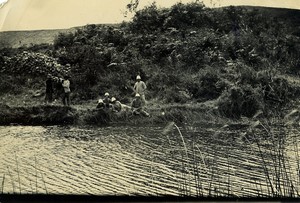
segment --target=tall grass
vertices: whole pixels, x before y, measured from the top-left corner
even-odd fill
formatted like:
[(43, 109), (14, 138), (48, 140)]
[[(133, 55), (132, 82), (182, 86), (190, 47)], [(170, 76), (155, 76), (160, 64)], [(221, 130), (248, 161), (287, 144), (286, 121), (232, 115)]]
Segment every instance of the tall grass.
[(7, 167), (9, 175), (10, 175), (12, 186), (13, 189), (13, 193), (15, 193), (15, 185), (13, 177), (9, 167)]
[(34, 156), (35, 158), (35, 178), (36, 192), (37, 195), (38, 191), (38, 183), (37, 176), (38, 178), (37, 171), (38, 173), (37, 166), (37, 160), (36, 156)]
[[(250, 157), (243, 157), (246, 162), (239, 159), (239, 154), (234, 154), (233, 145), (238, 143), (230, 143), (232, 137), (222, 138), (222, 132), (217, 132), (211, 137), (212, 143), (216, 146), (222, 147), (222, 142), (227, 149), (223, 150), (224, 157), (215, 153), (219, 148), (213, 148), (209, 152), (207, 147), (200, 150), (200, 148), (194, 139), (186, 144), (185, 137), (180, 129), (174, 122), (170, 122), (162, 132), (166, 136), (169, 143), (171, 143), (168, 133), (175, 129), (180, 139), (181, 144), (177, 144), (182, 146), (183, 150), (178, 150), (182, 153), (181, 172), (179, 186), (182, 195), (195, 195), (199, 197), (207, 196), (214, 197), (295, 197), (299, 197), (299, 189), (300, 177), (298, 173), (300, 168), (299, 148), (295, 137), (294, 142), (295, 165), (291, 159), (293, 157), (288, 157), (287, 150), (287, 141), (290, 136), (289, 131), (282, 128), (282, 120), (269, 119), (263, 118), (258, 119), (256, 117), (247, 128), (245, 133), (241, 133), (239, 147)], [(233, 167), (247, 165), (248, 159), (253, 159), (258, 156), (260, 159), (254, 162), (262, 171), (245, 171), (245, 176), (231, 173), (237, 170), (233, 168), (231, 163), (235, 163)], [(278, 127), (278, 123), (281, 125), (279, 132), (274, 132)], [(250, 178), (244, 182), (240, 182), (239, 178), (243, 179)], [(206, 158), (204, 154), (209, 155)], [(222, 141), (221, 144), (216, 142)], [(194, 178), (191, 180), (190, 175)], [(174, 146), (174, 149), (179, 149)]]
[(17, 156), (15, 151), (15, 158), (17, 169), (18, 176), (19, 190), (20, 195), (21, 193), (21, 184), (20, 177), (19, 166)]
[[(18, 182), (16, 183), (15, 182), (14, 174), (12, 172), (10, 167), (7, 167), (8, 175), (9, 173), (10, 180), (7, 180), (5, 172), (3, 175), (1, 186), (1, 194), (4, 194), (6, 182), (10, 181), (12, 186), (12, 192), (13, 194), (17, 193), (17, 187), (16, 184), (19, 184), (18, 185), (19, 191), (18, 193), (21, 194), (23, 193), (21, 185), (22, 185), (21, 177), (20, 172), (19, 163), (16, 151), (15, 154), (16, 169), (14, 171), (15, 174), (16, 172)], [(32, 184), (32, 180), (29, 180), (30, 187), (32, 192), (30, 193), (34, 194), (38, 194), (38, 173), (40, 173), (42, 183), (46, 194), (48, 194), (48, 190), (46, 184), (46, 182), (44, 178), (44, 174), (40, 171), (38, 171), (38, 164), (36, 156), (35, 157), (35, 177), (34, 181), (35, 185), (35, 189)]]
[(3, 174), (2, 183), (1, 194), (3, 194), (4, 188), (5, 178), (5, 174)]
[[(256, 122), (256, 125), (251, 125), (251, 130), (256, 138), (256, 143), (258, 146), (260, 151), (260, 155), (262, 159), (262, 163), (264, 167), (268, 183), (271, 191), (270, 195), (277, 197), (295, 197), (299, 196), (299, 192), (295, 186), (296, 182), (293, 180), (295, 179), (292, 166), (291, 166), (289, 158), (286, 153), (286, 143), (289, 136), (289, 132), (284, 129), (290, 127), (285, 125), (285, 128), (280, 127), (280, 131), (275, 135), (272, 131), (274, 124), (269, 120), (265, 121)], [(266, 141), (255, 134), (255, 128), (260, 127), (261, 126), (267, 136), (271, 158), (271, 163), (267, 163), (265, 160), (265, 155), (262, 150), (260, 142)], [(295, 140), (294, 145), (295, 157), (297, 164), (298, 169), (299, 158), (297, 143)], [(280, 126), (283, 126), (281, 122), (279, 122)]]

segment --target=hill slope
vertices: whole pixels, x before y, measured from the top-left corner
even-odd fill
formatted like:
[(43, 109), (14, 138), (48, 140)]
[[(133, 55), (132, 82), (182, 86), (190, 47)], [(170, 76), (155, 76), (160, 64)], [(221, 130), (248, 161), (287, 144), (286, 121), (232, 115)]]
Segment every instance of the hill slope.
[[(30, 91), (36, 96), (38, 92), (44, 92), (44, 82), (48, 74), (52, 75), (54, 82), (65, 75), (70, 76), (72, 81), (72, 104), (81, 104), (90, 100), (95, 100), (108, 92), (123, 103), (130, 103), (136, 76), (140, 75), (147, 84), (147, 98), (150, 102), (171, 104), (176, 103), (197, 103), (209, 101), (214, 103), (219, 112), (227, 117), (238, 118), (242, 116), (251, 117), (261, 110), (267, 115), (281, 115), (282, 110), (289, 108), (293, 101), (298, 100), (300, 93), (300, 86), (287, 79), (289, 75), (293, 75), (295, 80), (299, 81), (300, 67), (300, 44), (299, 29), (300, 10), (247, 7), (230, 7), (214, 9), (206, 8), (199, 2), (185, 4), (178, 3), (169, 9), (161, 9), (152, 5), (138, 12), (131, 22), (121, 24), (116, 27), (99, 25), (87, 25), (70, 34), (59, 34), (52, 46), (23, 47), (19, 49), (3, 49), (0, 53), (0, 94), (2, 101), (7, 101), (7, 95), (30, 95)], [(35, 37), (34, 44), (41, 43), (39, 36), (43, 39), (47, 38), (46, 34), (41, 36), (33, 31), (21, 33), (25, 40)], [(55, 98), (60, 99), (61, 85), (58, 81), (55, 87)], [(27, 103), (24, 96), (18, 100)], [(13, 38), (14, 31), (7, 38)]]
[[(10, 31), (0, 32), (0, 47), (10, 47), (15, 48), (32, 45), (45, 43), (49, 44), (53, 44), (54, 38), (60, 33), (75, 32), (76, 28), (80, 28), (83, 26), (78, 26), (80, 27), (75, 27), (67, 29), (40, 30), (24, 31)], [(294, 26), (294, 34), (300, 37), (300, 12), (299, 10), (279, 8), (258, 7), (244, 6), (240, 6), (240, 8), (244, 8), (250, 10), (257, 9), (261, 13), (267, 13), (271, 16), (280, 19), (284, 19), (285, 22)], [(225, 7), (220, 9), (227, 8)]]
[[(55, 37), (60, 33), (64, 33), (73, 32), (73, 33), (78, 29), (79, 29), (85, 26), (76, 26), (78, 27), (74, 27), (66, 29), (57, 29), (41, 30), (37, 30), (15, 31), (8, 31), (0, 32), (0, 47), (9, 47), (16, 48), (24, 46), (28, 46), (33, 45), (46, 43), (47, 44), (53, 44)], [(107, 24), (105, 25), (114, 26), (119, 24)]]
[(23, 46), (28, 46), (34, 44), (41, 44), (45, 43), (49, 44), (53, 44), (54, 38), (60, 33), (73, 32), (77, 29), (75, 28), (72, 28), (68, 29), (64, 29), (48, 30), (44, 30), (24, 31), (12, 31), (0, 32), (0, 47), (8, 47), (17, 48)]

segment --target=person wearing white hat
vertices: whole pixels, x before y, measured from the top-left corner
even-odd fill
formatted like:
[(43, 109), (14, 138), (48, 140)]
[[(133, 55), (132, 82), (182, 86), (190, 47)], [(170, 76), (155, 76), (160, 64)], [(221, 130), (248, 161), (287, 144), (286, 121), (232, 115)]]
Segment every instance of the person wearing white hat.
[(97, 105), (97, 107), (95, 108), (100, 109), (104, 109), (105, 107), (105, 105), (102, 99), (99, 99)]
[(107, 91), (104, 95), (104, 97), (103, 101), (105, 105), (105, 109), (106, 107), (108, 109), (110, 106), (110, 101), (109, 94)]
[(119, 101), (114, 97), (111, 98), (112, 110), (114, 112), (120, 112), (122, 109), (122, 105), (120, 101)]
[(145, 92), (147, 88), (146, 84), (142, 81), (140, 75), (137, 75), (136, 80), (137, 80), (135, 84), (134, 85), (134, 91), (135, 93), (140, 95), (143, 105), (147, 104), (146, 103), (145, 96)]
[(129, 106), (125, 104), (123, 104), (114, 97), (112, 97), (111, 100), (111, 104), (110, 104), (112, 108), (113, 113), (114, 112), (118, 112), (117, 113), (119, 112), (124, 113), (131, 112), (131, 106)]

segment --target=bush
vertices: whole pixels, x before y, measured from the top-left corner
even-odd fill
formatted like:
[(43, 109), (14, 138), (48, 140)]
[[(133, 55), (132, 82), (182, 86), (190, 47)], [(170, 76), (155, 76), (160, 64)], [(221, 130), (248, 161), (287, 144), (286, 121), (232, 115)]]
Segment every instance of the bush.
[(7, 94), (12, 94), (16, 95), (22, 93), (24, 87), (26, 82), (26, 78), (18, 76), (14, 76), (14, 77), (11, 76), (6, 74), (2, 74), (0, 78), (0, 95)]
[(183, 91), (177, 90), (174, 88), (169, 88), (171, 89), (167, 89), (164, 93), (164, 95), (161, 95), (162, 99), (163, 100), (168, 103), (186, 103), (190, 98), (188, 94)]
[(164, 16), (162, 15), (162, 11), (158, 9), (155, 3), (152, 4), (141, 10), (136, 12), (136, 13), (131, 24), (130, 23), (131, 30), (136, 32), (143, 33), (152, 32), (162, 28), (162, 27), (164, 20)]
[(165, 28), (166, 27), (172, 27), (185, 30), (191, 27), (195, 28), (196, 27), (202, 27), (208, 24), (209, 24), (209, 19), (204, 11), (205, 7), (203, 3), (201, 2), (196, 1), (196, 2), (186, 4), (180, 3), (178, 3), (172, 6), (168, 15), (164, 23)]
[(168, 74), (162, 71), (158, 72), (159, 71), (154, 71), (147, 82), (147, 86), (152, 95), (152, 97), (158, 97), (162, 100), (164, 100), (167, 102), (183, 102), (183, 103), (187, 100), (183, 98), (184, 97), (179, 95), (179, 91), (185, 89), (185, 88), (183, 80), (183, 75), (179, 75), (181, 74), (175, 72), (171, 73)]
[(71, 33), (59, 33), (57, 37), (55, 38), (54, 43), (54, 48), (56, 49), (64, 47), (68, 47), (73, 45), (74, 38), (74, 34), (70, 32)]
[(192, 97), (198, 100), (203, 101), (214, 99), (218, 98), (226, 87), (226, 83), (223, 82), (218, 71), (214, 70), (213, 71), (210, 67), (203, 70), (199, 71), (198, 75), (191, 81), (187, 81), (187, 87), (188, 91), (192, 94)]
[(218, 102), (218, 108), (221, 114), (227, 117), (234, 118), (240, 118), (241, 116), (252, 117), (259, 109), (263, 109), (263, 101), (260, 89), (254, 89), (250, 86), (244, 86), (240, 87), (234, 86), (228, 90), (223, 93)]

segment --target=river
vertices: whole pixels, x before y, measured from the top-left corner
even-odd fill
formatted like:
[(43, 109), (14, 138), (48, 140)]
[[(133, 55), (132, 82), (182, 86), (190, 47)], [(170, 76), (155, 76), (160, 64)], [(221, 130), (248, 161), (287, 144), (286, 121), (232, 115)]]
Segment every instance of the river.
[(225, 127), (210, 125), (205, 126), (201, 125), (185, 126), (179, 127), (171, 123), (169, 126), (110, 126), (106, 127), (80, 126), (0, 126), (0, 133), (0, 192), (7, 194), (17, 193), (28, 194), (83, 194), (106, 195), (170, 195), (244, 197), (257, 197), (272, 196), (280, 194), (286, 196), (297, 196), (299, 181), (298, 140), (295, 132), (276, 130), (272, 134), (286, 133), (288, 137), (282, 145), (274, 141), (279, 147), (274, 150), (268, 140), (257, 142), (253, 141), (246, 133), (247, 129), (243, 127)]

